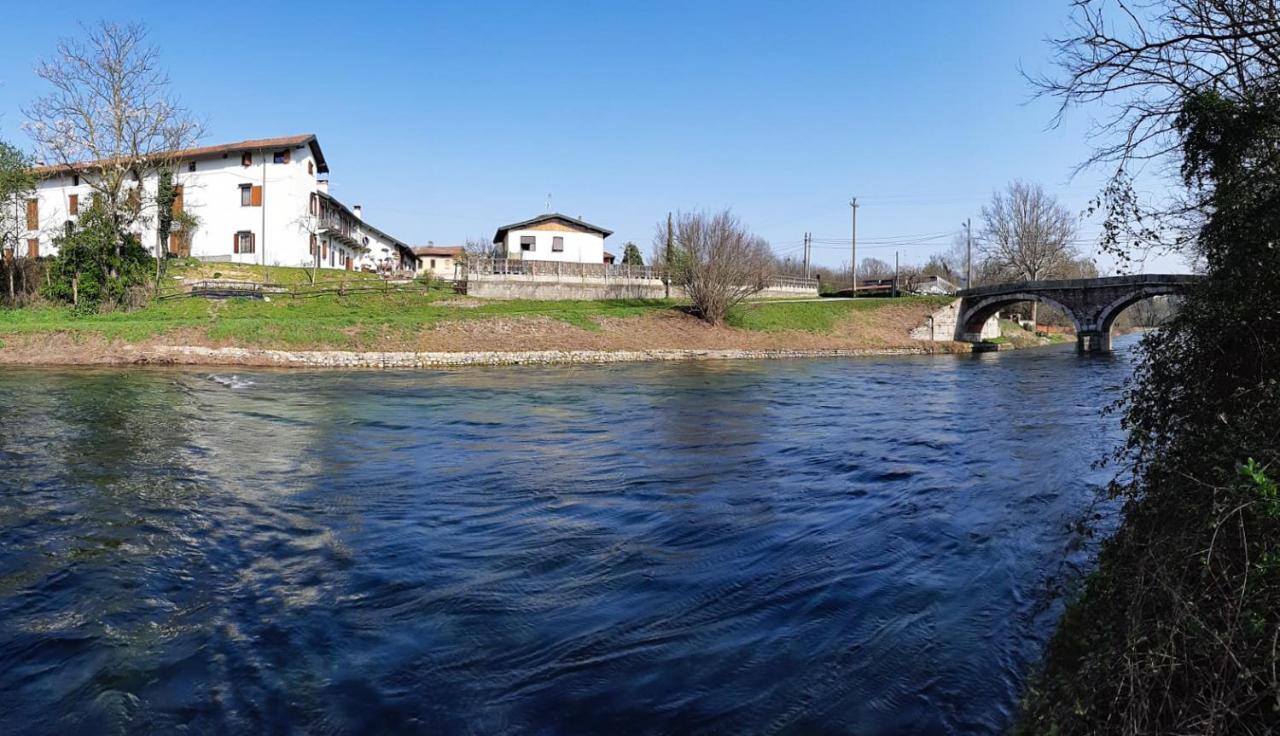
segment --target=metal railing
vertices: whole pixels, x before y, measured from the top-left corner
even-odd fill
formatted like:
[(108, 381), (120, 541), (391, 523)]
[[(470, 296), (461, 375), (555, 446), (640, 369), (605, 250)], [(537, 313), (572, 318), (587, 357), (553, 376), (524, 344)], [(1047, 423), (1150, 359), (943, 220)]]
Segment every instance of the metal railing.
[[(660, 267), (644, 265), (588, 263), (490, 258), (471, 258), (459, 266), (460, 275), (464, 278), (468, 276), (508, 275), (525, 276), (553, 276), (567, 278), (627, 279), (663, 281), (664, 271)], [(765, 287), (818, 292), (819, 280), (794, 276), (776, 275), (766, 279)]]
[(662, 270), (653, 266), (622, 264), (588, 263), (561, 261), (527, 260), (492, 258), (469, 258), (462, 269), (463, 275), (505, 275), (550, 276), (573, 278), (632, 279), (662, 280)]

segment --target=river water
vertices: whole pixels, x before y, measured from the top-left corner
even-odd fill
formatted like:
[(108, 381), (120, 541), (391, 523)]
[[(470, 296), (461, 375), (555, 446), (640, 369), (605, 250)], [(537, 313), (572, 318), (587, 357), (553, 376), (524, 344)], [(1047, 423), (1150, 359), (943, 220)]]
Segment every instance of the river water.
[(1092, 543), (1071, 530), (1111, 475), (1091, 465), (1119, 441), (1117, 421), (1099, 414), (1130, 372), (1130, 341), (1118, 340), (1114, 356), (1078, 356), (1069, 348), (967, 356), (508, 368), (406, 373), (202, 370), (2, 370), (0, 384), (0, 733), (398, 733), (521, 734), (988, 733), (1007, 729), (1022, 684), (1061, 611), (1061, 586), (1087, 568)]

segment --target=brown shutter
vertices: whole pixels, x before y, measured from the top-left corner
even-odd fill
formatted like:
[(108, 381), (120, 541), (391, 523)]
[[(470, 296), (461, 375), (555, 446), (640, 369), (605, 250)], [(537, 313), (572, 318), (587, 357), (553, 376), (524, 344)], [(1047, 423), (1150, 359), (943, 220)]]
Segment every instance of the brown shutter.
[(28, 230), (38, 230), (38, 199), (28, 199), (26, 207), (26, 225)]
[(290, 163), (290, 157), (291, 153), (289, 149), (285, 149), (283, 152), (283, 163)]
[(78, 215), (78, 194), (69, 194), (69, 215)]
[(172, 210), (174, 215), (181, 214), (184, 208), (183, 191), (183, 186), (178, 184), (175, 188)]
[(262, 206), (262, 202), (263, 194), (261, 185), (255, 185), (251, 187), (251, 206), (258, 207)]
[(33, 238), (27, 240), (28, 250), (28, 257), (34, 259), (39, 257), (39, 248), (38, 239)]
[(256, 233), (250, 233), (250, 238), (251, 252), (256, 253)]
[(233, 233), (233, 253), (238, 255), (239, 251), (240, 233)]

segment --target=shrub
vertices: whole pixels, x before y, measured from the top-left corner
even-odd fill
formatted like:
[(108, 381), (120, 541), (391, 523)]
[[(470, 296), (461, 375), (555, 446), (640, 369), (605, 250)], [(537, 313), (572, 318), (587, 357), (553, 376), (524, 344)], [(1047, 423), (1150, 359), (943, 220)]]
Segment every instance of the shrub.
[(45, 295), (52, 300), (71, 304), (80, 310), (96, 310), (103, 304), (127, 306), (131, 302), (137, 303), (136, 295), (129, 297), (130, 288), (148, 284), (154, 261), (133, 234), (119, 232), (115, 224), (100, 206), (92, 206), (80, 216), (78, 225), (55, 241), (60, 252), (48, 264), (48, 283), (44, 290)]

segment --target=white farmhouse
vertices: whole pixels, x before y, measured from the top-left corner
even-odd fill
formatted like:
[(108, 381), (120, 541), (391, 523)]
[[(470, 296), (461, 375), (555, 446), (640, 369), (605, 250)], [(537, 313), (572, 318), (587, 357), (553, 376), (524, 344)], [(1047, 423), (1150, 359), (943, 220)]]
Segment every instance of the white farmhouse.
[(452, 280), (457, 277), (456, 268), (461, 259), (464, 250), (463, 246), (441, 246), (429, 245), (413, 249), (417, 260), (416, 274), (420, 276), (429, 274), (434, 278)]
[(549, 213), (532, 219), (504, 226), (497, 230), (494, 240), (498, 257), (517, 260), (555, 261), (600, 264), (605, 262), (604, 240), (612, 231), (557, 213)]
[[(200, 223), (193, 233), (174, 232), (163, 247), (169, 254), (238, 263), (288, 266), (311, 265), (339, 269), (388, 267), (412, 271), (417, 261), (408, 245), (363, 221), (361, 206), (348, 207), (328, 194), (329, 168), (315, 136), (308, 134), (188, 149), (177, 153), (174, 180), (178, 190), (173, 209), (192, 213)], [(35, 198), (27, 201), (27, 256), (34, 257), (56, 254), (55, 238), (88, 206), (94, 190), (83, 180), (94, 175), (95, 161), (73, 166), (43, 166), (36, 169), (39, 180)], [(136, 228), (143, 246), (155, 252), (158, 238), (154, 213), (143, 213)], [(138, 184), (153, 202), (157, 183), (154, 173)]]

